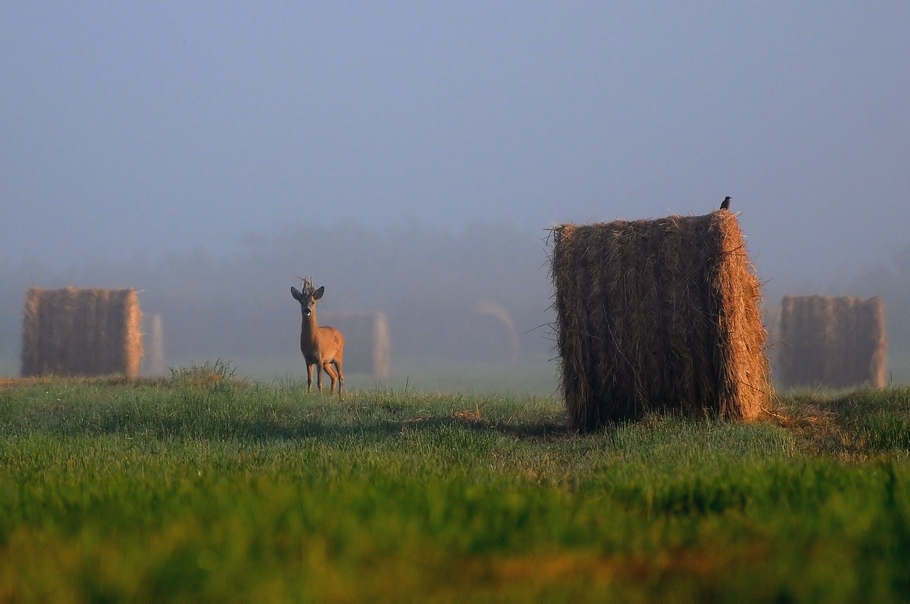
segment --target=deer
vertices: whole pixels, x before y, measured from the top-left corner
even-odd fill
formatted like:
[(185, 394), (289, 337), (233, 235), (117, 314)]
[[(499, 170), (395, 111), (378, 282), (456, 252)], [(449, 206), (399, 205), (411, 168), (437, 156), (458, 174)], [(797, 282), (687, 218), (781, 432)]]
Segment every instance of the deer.
[(324, 285), (315, 289), (310, 279), (302, 279), (301, 292), (291, 286), (292, 297), (300, 303), (302, 315), (300, 346), (307, 369), (307, 392), (311, 391), (313, 368), (316, 367), (317, 390), (322, 391), (321, 381), (322, 369), (326, 372), (331, 380), (330, 393), (334, 393), (335, 385), (337, 378), (339, 399), (343, 400), (343, 390), (344, 378), (342, 369), (344, 338), (339, 330), (330, 326), (318, 326), (315, 305), (322, 297), (325, 291)]

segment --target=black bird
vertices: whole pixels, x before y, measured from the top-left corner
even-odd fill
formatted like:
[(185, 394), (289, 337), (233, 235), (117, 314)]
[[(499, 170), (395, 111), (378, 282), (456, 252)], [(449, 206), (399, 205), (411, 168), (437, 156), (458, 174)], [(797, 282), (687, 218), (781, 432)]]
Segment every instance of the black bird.
[(728, 210), (730, 205), (731, 198), (730, 196), (726, 196), (722, 202), (720, 208), (720, 209), (724, 210)]

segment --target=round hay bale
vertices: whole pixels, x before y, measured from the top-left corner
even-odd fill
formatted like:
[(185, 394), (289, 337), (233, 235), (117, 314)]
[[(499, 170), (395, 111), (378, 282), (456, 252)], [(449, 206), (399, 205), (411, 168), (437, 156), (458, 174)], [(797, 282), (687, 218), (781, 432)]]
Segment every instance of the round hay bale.
[(141, 357), (143, 353), (140, 310), (136, 291), (132, 289), (80, 289), (70, 287), (54, 290), (32, 288), (27, 291), (24, 316), (21, 372), (23, 377), (46, 375), (73, 376), (92, 376), (118, 374), (134, 377), (138, 375)]
[(618, 221), (588, 225), (559, 225), (552, 229), (551, 273), (555, 287), (557, 345), (561, 362), (561, 381), (572, 428), (591, 432), (607, 423), (639, 418), (653, 410), (671, 410), (689, 414), (748, 420), (757, 417), (770, 396), (769, 366), (764, 347), (766, 335), (759, 308), (760, 286), (749, 261), (735, 214), (720, 211), (704, 216), (673, 216), (654, 220)]

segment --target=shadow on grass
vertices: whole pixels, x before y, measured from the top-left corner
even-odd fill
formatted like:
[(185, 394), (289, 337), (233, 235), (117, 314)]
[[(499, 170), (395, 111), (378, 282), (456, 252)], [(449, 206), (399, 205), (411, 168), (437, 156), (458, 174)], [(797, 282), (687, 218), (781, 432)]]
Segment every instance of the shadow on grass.
[[(467, 411), (454, 413), (400, 418), (346, 422), (309, 418), (294, 424), (264, 420), (249, 422), (233, 422), (223, 427), (220, 437), (233, 437), (241, 439), (270, 440), (286, 440), (290, 441), (309, 438), (315, 438), (329, 442), (336, 440), (346, 440), (354, 437), (370, 440), (389, 438), (408, 432), (420, 431), (431, 432), (454, 429), (478, 433), (496, 433), (515, 439), (538, 441), (555, 441), (574, 435), (560, 419), (543, 418), (530, 421), (517, 421), (513, 422), (475, 417)], [(186, 434), (185, 427), (174, 425), (172, 434), (179, 433)]]
[[(42, 434), (65, 437), (119, 435), (134, 438), (263, 441), (289, 441), (312, 439), (333, 442), (355, 438), (370, 440), (390, 439), (405, 432), (453, 430), (495, 434), (526, 441), (551, 442), (584, 437), (569, 427), (564, 406), (552, 399), (381, 391), (354, 391), (345, 403), (325, 394), (302, 394), (297, 388), (263, 387), (225, 379), (219, 373), (195, 371), (188, 379), (136, 383), (48, 382), (22, 387), (0, 388), (0, 437)], [(828, 399), (812, 395), (785, 397), (776, 417), (785, 427), (816, 439), (821, 420), (843, 432), (859, 427), (866, 440), (885, 448), (910, 448), (910, 388), (891, 391), (859, 391)], [(593, 435), (608, 433), (622, 424)]]
[(478, 410), (453, 410), (451, 404), (420, 409), (391, 405), (350, 405), (333, 402), (297, 404), (234, 404), (220, 400), (215, 396), (197, 400), (167, 401), (151, 404), (141, 401), (53, 400), (15, 402), (0, 396), (0, 437), (42, 434), (72, 438), (79, 437), (122, 436), (133, 438), (263, 441), (291, 441), (310, 439), (332, 442), (351, 439), (378, 440), (391, 438), (408, 431), (431, 432), (452, 429), (473, 432), (493, 432), (512, 438), (545, 441), (561, 439), (571, 435), (561, 413), (514, 413), (505, 418)]

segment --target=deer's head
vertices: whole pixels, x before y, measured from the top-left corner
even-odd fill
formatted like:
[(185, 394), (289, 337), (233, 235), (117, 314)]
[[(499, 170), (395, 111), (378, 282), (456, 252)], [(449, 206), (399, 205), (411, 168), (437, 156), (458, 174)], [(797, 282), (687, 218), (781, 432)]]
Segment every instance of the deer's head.
[(292, 296), (300, 303), (303, 316), (308, 317), (315, 311), (316, 303), (323, 295), (325, 290), (324, 285), (315, 290), (310, 280), (305, 279), (301, 287), (302, 291), (298, 291), (295, 287), (291, 287)]

